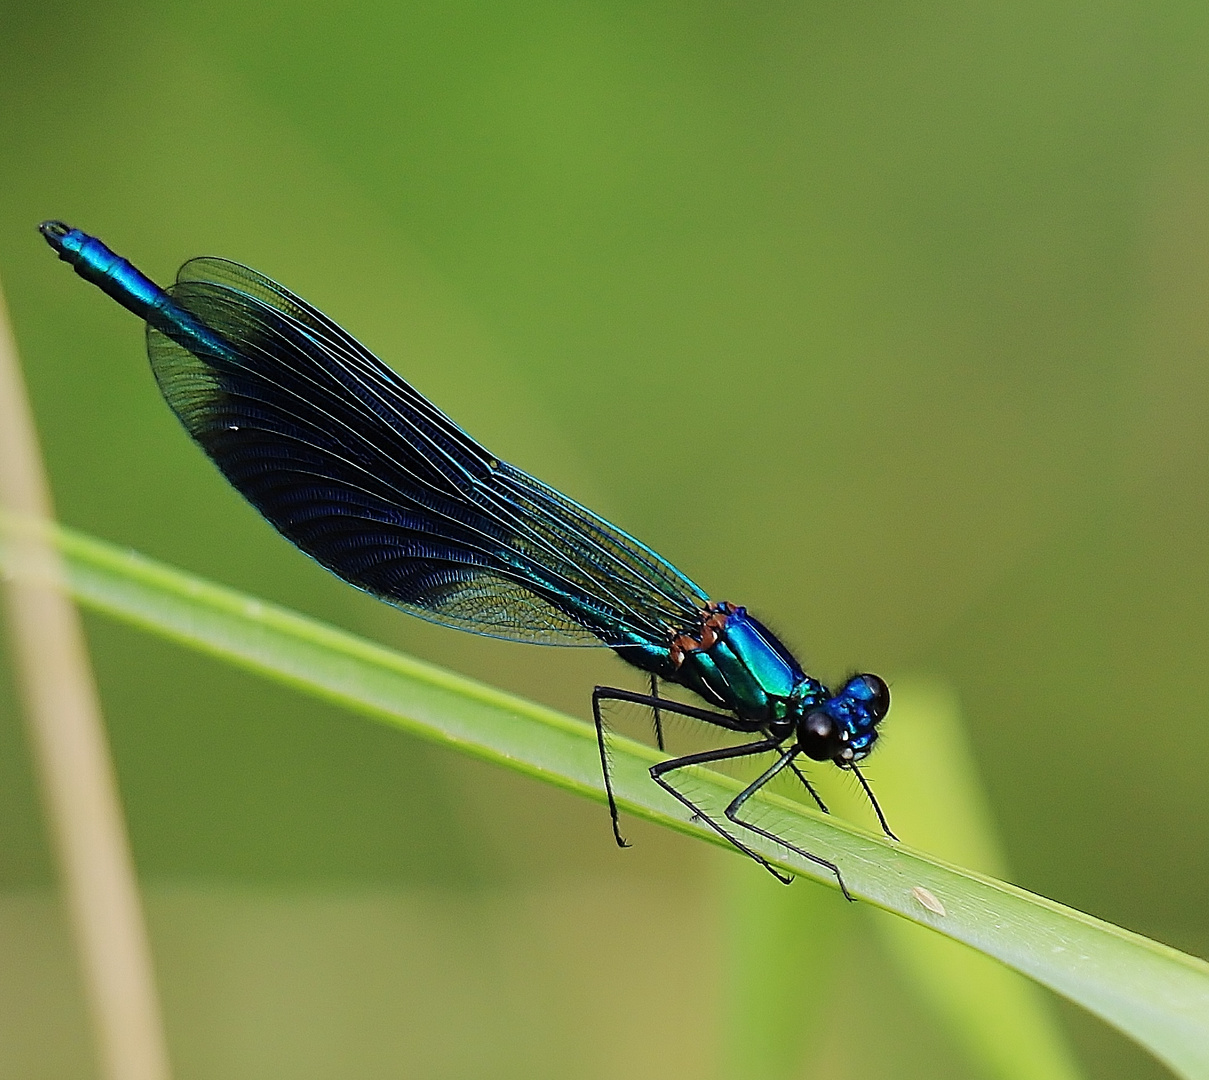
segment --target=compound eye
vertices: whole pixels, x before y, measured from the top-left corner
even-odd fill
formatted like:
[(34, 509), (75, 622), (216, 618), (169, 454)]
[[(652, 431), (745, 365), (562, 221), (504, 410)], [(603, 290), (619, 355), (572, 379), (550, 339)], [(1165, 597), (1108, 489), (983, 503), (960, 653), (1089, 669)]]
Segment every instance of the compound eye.
[(810, 713), (803, 719), (799, 732), (799, 742), (803, 750), (812, 760), (824, 761), (833, 759), (841, 748), (842, 738), (837, 723), (825, 712), (817, 710)]
[(867, 673), (855, 677), (853, 683), (863, 684), (864, 693), (860, 694), (874, 722), (880, 721), (888, 712), (890, 705), (890, 691), (885, 681), (875, 674)]

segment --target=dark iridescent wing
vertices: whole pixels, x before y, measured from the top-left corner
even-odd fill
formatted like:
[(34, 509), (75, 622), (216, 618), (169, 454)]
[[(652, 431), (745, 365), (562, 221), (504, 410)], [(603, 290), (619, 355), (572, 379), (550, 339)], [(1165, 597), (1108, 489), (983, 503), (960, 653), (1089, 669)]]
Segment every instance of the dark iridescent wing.
[(226, 260), (203, 258), (184, 264), (168, 294), (216, 335), (215, 347), (185, 346), (149, 324), (148, 351), (160, 388), (185, 427), (231, 482), (280, 532), (334, 573), (362, 589), (430, 620), (487, 635), (543, 644), (586, 645), (659, 642), (696, 623), (706, 594), (642, 543), (556, 491), (490, 454), (402, 379), (317, 310), (261, 274)]

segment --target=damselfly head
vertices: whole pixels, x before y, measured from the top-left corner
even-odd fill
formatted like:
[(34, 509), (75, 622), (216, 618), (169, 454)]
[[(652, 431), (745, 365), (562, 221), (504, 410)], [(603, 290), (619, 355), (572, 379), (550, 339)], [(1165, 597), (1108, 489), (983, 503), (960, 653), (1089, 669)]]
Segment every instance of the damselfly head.
[(878, 675), (864, 673), (851, 677), (839, 692), (805, 715), (799, 724), (798, 741), (804, 753), (813, 760), (822, 761), (829, 760), (841, 767), (848, 767), (868, 756), (877, 738), (877, 726), (888, 712), (890, 701), (889, 687)]
[(820, 761), (835, 760), (844, 752), (846, 741), (846, 731), (828, 711), (825, 705), (806, 714), (800, 722), (798, 730), (798, 742), (804, 753), (813, 760)]

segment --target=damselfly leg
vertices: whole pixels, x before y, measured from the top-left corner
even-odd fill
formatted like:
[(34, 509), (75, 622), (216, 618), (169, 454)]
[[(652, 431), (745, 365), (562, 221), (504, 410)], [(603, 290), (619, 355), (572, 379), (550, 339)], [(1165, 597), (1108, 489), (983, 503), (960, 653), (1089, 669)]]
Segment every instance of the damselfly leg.
[[(759, 729), (756, 724), (668, 699), (612, 687), (597, 686), (593, 694), (593, 708), (597, 737), (614, 835), (620, 846), (629, 846), (621, 835), (605, 740), (605, 727), (600, 702), (608, 700), (622, 701), (687, 717), (740, 733), (753, 734)], [(669, 774), (686, 767), (754, 756), (779, 748), (781, 740), (765, 738), (754, 742), (732, 747), (723, 747), (670, 759), (651, 767), (650, 774), (652, 778), (698, 818), (784, 883), (789, 884), (793, 877), (783, 874), (682, 792), (667, 778)]]
[(780, 744), (778, 740), (767, 738), (752, 743), (701, 752), (667, 760), (651, 767), (650, 772), (652, 779), (690, 810), (694, 816), (707, 824), (736, 847), (761, 865), (784, 884), (790, 884), (793, 879), (792, 875), (783, 874), (763, 857), (736, 837), (678, 789), (666, 778), (667, 774), (689, 766), (706, 764), (758, 755), (778, 748)]
[(791, 759), (788, 764), (788, 766), (801, 782), (811, 796), (821, 812), (830, 815), (830, 811), (817, 792), (815, 788), (793, 760)]
[[(657, 744), (659, 751), (666, 751), (660, 706), (657, 704), (652, 706), (653, 726)], [(651, 695), (652, 699), (659, 700), (658, 685), (658, 676), (652, 673), (650, 679)]]
[(726, 818), (735, 824), (754, 832), (781, 845), (834, 874), (845, 898), (850, 901), (854, 899), (849, 892), (838, 867), (835, 863), (813, 854), (787, 841), (782, 837), (740, 818), (739, 811), (752, 796), (767, 784), (787, 766), (794, 770), (814, 795), (813, 789), (793, 763), (800, 750), (795, 748), (783, 753), (780, 758), (733, 800), (724, 811)]
[[(592, 705), (599, 753), (613, 831), (618, 847), (630, 846), (620, 832), (618, 812), (613, 787), (606, 740), (606, 728), (600, 704), (609, 700), (632, 703), (651, 709), (657, 718), (656, 736), (659, 740), (659, 748), (663, 750), (661, 712), (670, 712), (738, 732), (751, 733), (758, 729), (729, 716), (698, 708), (652, 694), (648, 695), (620, 688), (597, 685), (593, 690)], [(652, 688), (656, 678), (652, 675)]]

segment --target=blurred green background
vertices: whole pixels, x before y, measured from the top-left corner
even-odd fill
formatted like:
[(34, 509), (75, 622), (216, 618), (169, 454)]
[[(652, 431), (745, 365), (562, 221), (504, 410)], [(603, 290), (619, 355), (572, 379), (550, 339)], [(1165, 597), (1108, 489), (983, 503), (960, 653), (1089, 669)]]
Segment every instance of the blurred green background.
[[(344, 587), (277, 538), (183, 436), (148, 375), (138, 322), (58, 264), (34, 229), (47, 216), (88, 228), (163, 282), (188, 255), (221, 253), (269, 273), (342, 323), (489, 446), (652, 544), (711, 592), (756, 609), (825, 680), (855, 669), (941, 680), (960, 700), (1012, 877), (1019, 884), (1201, 956), (1209, 954), (1209, 707), (1200, 683), (1209, 642), (1209, 366), (1209, 8), (1199, 3), (798, 4), (213, 2), (0, 4), (0, 267), (64, 521), (586, 717), (591, 684), (633, 680), (609, 655), (487, 642), (411, 620)], [(99, 619), (88, 625), (151, 925), (178, 1077), (713, 1077), (723, 1066), (736, 861), (694, 842), (632, 823), (633, 851), (615, 851), (603, 809), (423, 745)], [(88, 1034), (8, 671), (0, 676), (0, 1077), (91, 1077)], [(801, 1035), (793, 1075), (829, 1078), (982, 1076), (884, 955), (864, 915), (799, 882), (820, 929), (793, 993), (769, 995), (768, 1013)], [(1119, 1036), (1061, 1003), (1060, 1017), (1090, 1076), (1143, 1078), (1167, 1075)]]

